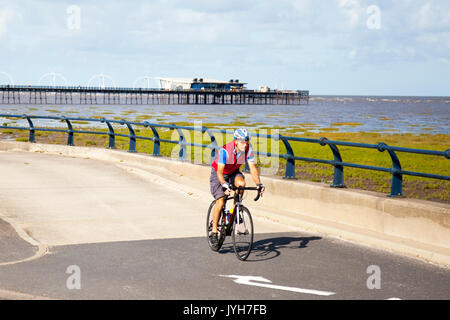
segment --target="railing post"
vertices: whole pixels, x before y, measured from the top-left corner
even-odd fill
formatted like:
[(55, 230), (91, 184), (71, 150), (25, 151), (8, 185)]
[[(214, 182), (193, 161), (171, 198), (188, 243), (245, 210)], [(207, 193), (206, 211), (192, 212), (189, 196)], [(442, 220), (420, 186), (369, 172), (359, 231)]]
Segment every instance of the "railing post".
[(275, 134), (274, 137), (275, 141), (277, 141), (281, 139), (285, 147), (287, 152), (284, 156), (287, 162), (286, 163), (286, 171), (284, 179), (296, 179), (295, 174), (295, 163), (294, 154), (293, 150), (288, 141), (285, 137), (279, 134)]
[(390, 197), (397, 197), (402, 196), (402, 180), (403, 174), (402, 176), (401, 170), (402, 170), (400, 162), (396, 154), (392, 149), (391, 151), (385, 143), (379, 143), (377, 147), (378, 151), (383, 152), (387, 149), (391, 158), (393, 166), (390, 171), (392, 175), (391, 194), (387, 196)]
[(203, 126), (202, 129), (202, 135), (205, 131), (206, 132), (209, 134), (211, 142), (210, 144), (211, 148), (210, 164), (215, 160), (217, 156), (219, 151), (219, 147), (218, 147), (216, 138), (215, 137), (211, 131), (207, 128)]
[(182, 161), (186, 161), (187, 160), (186, 143), (185, 137), (181, 129), (178, 128), (175, 124), (171, 124), (171, 126), (173, 126), (172, 130), (175, 129), (176, 129), (179, 135), (179, 145), (180, 147), (179, 156), (178, 160)]
[(68, 136), (67, 145), (72, 146), (74, 145), (74, 143), (73, 128), (71, 123), (64, 115), (61, 119), (66, 121), (68, 128)]
[(112, 126), (109, 121), (104, 118), (102, 118), (101, 121), (102, 123), (106, 123), (108, 127), (109, 144), (108, 148), (111, 149), (115, 149), (115, 135), (114, 130)]
[(328, 139), (324, 137), (319, 140), (320, 146), (324, 146), (328, 144), (333, 153), (334, 159), (333, 163), (334, 169), (334, 178), (331, 187), (336, 188), (346, 188), (345, 184), (344, 183), (344, 176), (343, 171), (344, 169), (342, 165), (336, 164), (338, 162), (342, 163), (342, 158), (339, 150), (335, 144), (328, 143), (326, 142)]
[(24, 114), (23, 114), (22, 118), (26, 118), (29, 124), (29, 142), (31, 143), (35, 143), (35, 131), (33, 123), (28, 115)]
[(132, 153), (136, 153), (136, 139), (135, 132), (133, 128), (130, 123), (129, 124), (126, 120), (122, 119), (121, 122), (122, 126), (124, 124), (126, 124), (127, 128), (128, 128), (130, 137), (129, 144), (129, 148), (128, 152)]
[(161, 156), (160, 151), (160, 138), (156, 128), (152, 127), (148, 121), (144, 121), (144, 127), (150, 127), (153, 133), (154, 137), (153, 143), (154, 141), (153, 148), (153, 156)]

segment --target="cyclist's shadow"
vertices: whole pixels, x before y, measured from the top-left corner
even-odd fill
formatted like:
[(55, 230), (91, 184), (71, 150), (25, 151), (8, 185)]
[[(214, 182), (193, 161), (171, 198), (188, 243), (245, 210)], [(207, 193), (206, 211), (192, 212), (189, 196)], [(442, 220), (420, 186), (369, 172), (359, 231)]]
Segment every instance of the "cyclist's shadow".
[[(281, 254), (280, 249), (299, 249), (306, 248), (309, 242), (323, 239), (320, 237), (278, 237), (272, 238), (259, 240), (253, 243), (251, 254), (247, 261), (261, 261), (273, 259), (277, 257)], [(234, 252), (232, 243), (225, 243), (219, 253), (225, 253)]]

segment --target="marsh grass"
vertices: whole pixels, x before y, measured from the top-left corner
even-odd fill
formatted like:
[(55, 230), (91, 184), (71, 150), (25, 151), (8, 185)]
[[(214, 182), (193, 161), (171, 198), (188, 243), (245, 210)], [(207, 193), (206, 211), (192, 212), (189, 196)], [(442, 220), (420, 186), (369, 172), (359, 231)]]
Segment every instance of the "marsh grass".
[(344, 122), (340, 123), (332, 123), (331, 126), (360, 126), (363, 124), (361, 123), (355, 123), (347, 122)]
[(92, 122), (86, 121), (82, 121), (79, 120), (75, 121), (71, 121), (72, 124), (81, 124), (86, 125), (84, 124), (89, 124)]
[(45, 111), (49, 112), (50, 113), (60, 113), (61, 111), (60, 110), (52, 109), (46, 109)]

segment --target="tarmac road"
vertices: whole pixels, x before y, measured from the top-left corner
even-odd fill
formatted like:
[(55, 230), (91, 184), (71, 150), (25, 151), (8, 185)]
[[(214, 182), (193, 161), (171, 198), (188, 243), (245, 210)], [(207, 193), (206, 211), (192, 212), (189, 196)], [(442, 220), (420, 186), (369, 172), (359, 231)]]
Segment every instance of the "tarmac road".
[(0, 266), (0, 299), (52, 298), (57, 299), (219, 299), (233, 300), (370, 299), (437, 299), (448, 300), (450, 296), (450, 270), (417, 260), (320, 235), (308, 233), (258, 218), (257, 212), (253, 212), (256, 231), (254, 249), (247, 262), (237, 261), (229, 237), (218, 254), (210, 250), (205, 239), (204, 222), (210, 198), (195, 190), (189, 190), (165, 177), (120, 163), (112, 163), (95, 160), (53, 156), (39, 153), (11, 152), (0, 152), (0, 220)]

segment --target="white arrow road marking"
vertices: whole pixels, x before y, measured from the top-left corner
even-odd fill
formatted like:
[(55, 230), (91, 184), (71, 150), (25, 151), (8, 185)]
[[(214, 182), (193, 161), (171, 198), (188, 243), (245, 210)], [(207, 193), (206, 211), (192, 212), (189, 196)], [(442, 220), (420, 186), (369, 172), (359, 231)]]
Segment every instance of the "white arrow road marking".
[[(228, 275), (218, 275), (222, 277), (235, 278), (234, 282), (240, 284), (248, 285), (253, 286), (263, 287), (280, 290), (290, 291), (300, 293), (311, 294), (315, 295), (328, 296), (336, 294), (333, 292), (321, 291), (317, 290), (305, 289), (293, 287), (282, 286), (270, 284), (268, 284), (273, 282), (269, 280), (262, 277), (256, 276), (250, 276)], [(266, 282), (264, 283), (257, 283), (252, 281)]]

